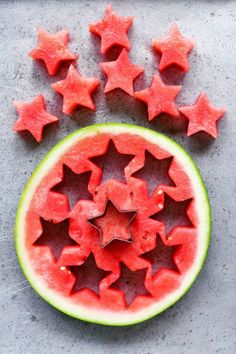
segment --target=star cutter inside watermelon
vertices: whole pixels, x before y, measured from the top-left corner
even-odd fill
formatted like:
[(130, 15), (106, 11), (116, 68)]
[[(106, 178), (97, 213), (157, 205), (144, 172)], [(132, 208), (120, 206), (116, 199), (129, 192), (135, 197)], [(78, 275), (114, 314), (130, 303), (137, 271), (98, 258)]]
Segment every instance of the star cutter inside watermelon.
[[(100, 238), (100, 244), (102, 248), (106, 247), (109, 244), (114, 240), (117, 240), (132, 243), (133, 241), (133, 236), (130, 227), (130, 225), (136, 216), (138, 211), (134, 210), (123, 210), (119, 209), (111, 199), (107, 199), (104, 210), (96, 216), (92, 218), (88, 219), (89, 224), (95, 228), (99, 232)], [(112, 221), (112, 216), (115, 216), (119, 224), (109, 224), (109, 221)], [(116, 230), (117, 226), (119, 229), (119, 231)], [(115, 233), (112, 235), (113, 231)], [(109, 230), (106, 228), (109, 227)], [(108, 215), (106, 214), (111, 213)]]

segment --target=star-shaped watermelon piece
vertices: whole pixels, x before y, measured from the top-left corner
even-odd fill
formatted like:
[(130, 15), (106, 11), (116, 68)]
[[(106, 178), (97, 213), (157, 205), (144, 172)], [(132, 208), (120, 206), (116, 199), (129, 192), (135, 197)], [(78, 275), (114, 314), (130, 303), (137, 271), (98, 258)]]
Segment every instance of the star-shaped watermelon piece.
[(132, 242), (132, 235), (130, 229), (130, 225), (136, 215), (136, 211), (132, 210), (122, 210), (118, 209), (116, 205), (112, 201), (108, 200), (103, 211), (98, 215), (88, 220), (90, 224), (96, 228), (99, 231), (101, 247), (104, 247), (114, 240), (116, 240)]
[(101, 53), (104, 54), (113, 46), (119, 46), (128, 50), (129, 50), (131, 46), (128, 39), (127, 34), (128, 31), (133, 22), (133, 17), (120, 17), (115, 13), (110, 4), (108, 4), (105, 11), (105, 15), (103, 20), (94, 24), (89, 25), (89, 31), (101, 37)]
[(203, 91), (198, 97), (195, 104), (188, 106), (180, 107), (179, 110), (189, 121), (187, 133), (187, 136), (190, 136), (200, 131), (204, 131), (210, 135), (214, 138), (217, 138), (218, 134), (217, 125), (217, 121), (223, 116), (226, 111), (226, 108), (218, 108), (213, 106), (210, 102), (206, 94)]
[(95, 110), (95, 106), (91, 96), (94, 91), (99, 85), (100, 83), (98, 79), (94, 77), (86, 78), (81, 76), (77, 70), (73, 65), (70, 65), (67, 75), (65, 79), (52, 84), (51, 86), (56, 92), (60, 93), (63, 97), (63, 113), (65, 114), (72, 115), (75, 110), (78, 106), (83, 106), (92, 110)]
[(134, 97), (146, 103), (148, 107), (148, 120), (151, 121), (157, 116), (162, 113), (170, 114), (172, 116), (177, 117), (179, 114), (174, 101), (176, 97), (181, 89), (181, 86), (165, 85), (157, 73), (153, 77), (150, 87), (140, 91), (134, 93)]
[(68, 48), (69, 34), (67, 30), (63, 30), (54, 34), (51, 34), (42, 29), (38, 29), (38, 46), (29, 53), (29, 56), (35, 59), (42, 60), (45, 64), (49, 74), (54, 75), (56, 74), (60, 65), (62, 61), (75, 60), (78, 58), (78, 54), (72, 54)]
[(169, 67), (173, 65), (178, 67), (185, 72), (189, 71), (188, 53), (193, 49), (194, 45), (194, 41), (182, 36), (176, 24), (173, 24), (170, 30), (169, 34), (166, 38), (158, 40), (153, 40), (152, 45), (154, 50), (161, 54), (161, 59), (159, 65), (159, 70), (162, 71)]
[(100, 63), (100, 65), (106, 74), (108, 78), (104, 91), (106, 93), (115, 89), (120, 89), (132, 96), (134, 91), (133, 88), (133, 83), (136, 77), (140, 75), (145, 69), (140, 66), (136, 65), (132, 63), (129, 59), (128, 53), (126, 49), (123, 49), (118, 57), (115, 61), (107, 62)]
[(13, 131), (23, 131), (28, 130), (34, 137), (39, 143), (42, 139), (42, 134), (44, 126), (51, 123), (58, 121), (57, 117), (47, 112), (46, 109), (45, 100), (43, 95), (39, 93), (31, 103), (27, 103), (19, 101), (14, 101), (13, 103), (17, 111), (19, 116), (13, 127)]

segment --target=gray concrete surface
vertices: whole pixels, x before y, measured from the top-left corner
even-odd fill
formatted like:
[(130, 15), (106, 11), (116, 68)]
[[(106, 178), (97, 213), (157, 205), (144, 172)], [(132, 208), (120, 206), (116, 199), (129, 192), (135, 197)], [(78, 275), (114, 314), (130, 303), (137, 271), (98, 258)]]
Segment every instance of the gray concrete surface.
[[(110, 94), (106, 100), (101, 90), (96, 94), (97, 112), (93, 113), (81, 109), (74, 120), (64, 116), (60, 113), (62, 100), (50, 88), (50, 84), (65, 74), (65, 67), (57, 77), (49, 77), (43, 67), (29, 58), (26, 53), (36, 45), (36, 29), (39, 25), (52, 32), (65, 27), (69, 29), (71, 37), (70, 48), (80, 53), (79, 68), (83, 75), (96, 75), (104, 81), (97, 64), (103, 59), (99, 53), (99, 41), (88, 33), (88, 23), (103, 17), (105, 1), (2, 1), (0, 3), (0, 144), (1, 158), (0, 221), (1, 225), (0, 246), (0, 354), (36, 353), (81, 353), (152, 354), (156, 353), (175, 354), (236, 353), (235, 263), (236, 219), (235, 211), (236, 115), (236, 1), (151, 1), (147, 0), (125, 1), (111, 1), (120, 14), (135, 15), (135, 20), (130, 36), (132, 47), (131, 56), (134, 62), (146, 67), (146, 79), (137, 81), (136, 88), (144, 87), (149, 81), (157, 65), (157, 59), (149, 49), (152, 37), (165, 36), (170, 25), (175, 20), (187, 36), (195, 38), (197, 46), (190, 57), (191, 70), (186, 76), (180, 76), (174, 70), (165, 75), (166, 82), (181, 83), (185, 86), (177, 101), (182, 104), (193, 103), (200, 90), (205, 90), (216, 105), (228, 107), (228, 113), (219, 125), (219, 137), (216, 142), (203, 136), (188, 139), (178, 123), (174, 125), (161, 119), (151, 124), (147, 123), (144, 106), (121, 93)], [(82, 126), (105, 121), (120, 121), (140, 124), (166, 133), (184, 146), (197, 162), (209, 191), (213, 215), (213, 229), (210, 250), (204, 269), (190, 292), (175, 306), (160, 316), (140, 325), (127, 328), (106, 328), (77, 321), (62, 314), (51, 307), (35, 294), (22, 274), (15, 255), (13, 231), (16, 208), (24, 184), (45, 153), (64, 136)], [(46, 95), (48, 109), (60, 117), (60, 129), (52, 127), (46, 129), (43, 142), (39, 145), (25, 133), (21, 137), (10, 130), (17, 117), (12, 104), (12, 99), (29, 100), (40, 92)]]

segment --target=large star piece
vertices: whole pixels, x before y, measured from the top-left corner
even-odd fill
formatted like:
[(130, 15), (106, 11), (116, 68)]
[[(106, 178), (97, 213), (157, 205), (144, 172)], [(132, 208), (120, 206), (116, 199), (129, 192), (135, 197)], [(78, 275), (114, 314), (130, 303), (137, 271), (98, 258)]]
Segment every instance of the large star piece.
[(136, 211), (126, 211), (120, 210), (114, 205), (112, 201), (108, 200), (104, 210), (97, 216), (88, 220), (90, 224), (97, 228), (100, 234), (100, 242), (102, 247), (104, 247), (114, 240), (127, 241), (132, 242), (132, 235), (130, 229), (130, 225), (136, 215)]
[(67, 30), (63, 30), (54, 34), (50, 34), (42, 29), (38, 29), (38, 44), (37, 48), (33, 49), (29, 54), (33, 59), (38, 59), (43, 60), (50, 75), (55, 75), (62, 61), (69, 60), (74, 60), (78, 58), (78, 55), (71, 53), (67, 47), (69, 39), (69, 34)]
[(148, 120), (150, 121), (160, 114), (165, 113), (169, 114), (173, 116), (177, 116), (179, 114), (174, 101), (177, 95), (181, 89), (181, 86), (165, 85), (157, 73), (153, 77), (150, 87), (141, 91), (134, 93), (134, 97), (146, 103), (148, 107)]
[(94, 24), (89, 25), (89, 31), (101, 37), (101, 53), (104, 54), (113, 46), (119, 46), (125, 48), (128, 50), (131, 48), (127, 35), (128, 31), (133, 22), (133, 17), (120, 17), (113, 11), (112, 6), (108, 4), (105, 11), (105, 16), (103, 20)]
[(78, 266), (73, 266), (67, 267), (73, 274), (76, 277), (75, 282), (71, 292), (72, 295), (80, 290), (87, 288), (93, 291), (98, 295), (99, 295), (99, 283), (105, 276), (109, 274), (110, 273), (99, 268), (98, 267), (95, 261), (93, 254), (91, 253), (90, 255), (82, 265)]
[(216, 122), (223, 116), (226, 111), (226, 108), (218, 108), (213, 106), (210, 102), (206, 94), (203, 91), (198, 97), (196, 103), (191, 106), (185, 106), (178, 109), (189, 121), (188, 129), (187, 131), (187, 135), (190, 136), (200, 131), (204, 131), (210, 135), (214, 138), (217, 138), (218, 134)]
[(167, 158), (160, 160), (153, 156), (149, 151), (145, 150), (145, 159), (143, 167), (132, 175), (134, 177), (145, 180), (147, 184), (149, 193), (150, 196), (154, 190), (161, 184), (165, 185), (169, 185), (171, 186), (175, 185), (170, 177), (169, 178), (168, 172), (170, 165), (172, 161), (172, 157)]
[(118, 58), (114, 61), (101, 63), (100, 65), (106, 74), (108, 78), (108, 80), (105, 86), (104, 92), (106, 93), (115, 89), (120, 89), (124, 91), (133, 97), (133, 83), (136, 77), (140, 75), (145, 69), (141, 67), (133, 64), (129, 59), (128, 55), (127, 50), (123, 49), (120, 54)]
[(125, 177), (124, 170), (131, 160), (133, 159), (134, 155), (124, 154), (119, 153), (116, 148), (115, 145), (112, 140), (110, 140), (106, 153), (100, 156), (95, 157), (90, 159), (92, 162), (99, 166), (102, 170), (102, 178), (101, 183), (102, 183), (111, 178), (118, 179), (122, 181), (125, 181)]
[(159, 70), (162, 71), (167, 68), (173, 65), (177, 66), (185, 72), (187, 72), (189, 69), (188, 57), (187, 56), (194, 46), (194, 42), (191, 40), (182, 36), (176, 24), (173, 24), (170, 30), (169, 34), (166, 38), (159, 40), (153, 40), (152, 44), (154, 49), (161, 54), (161, 59), (159, 65)]
[(83, 106), (90, 109), (95, 110), (95, 106), (91, 96), (94, 91), (99, 85), (100, 83), (98, 79), (93, 77), (89, 78), (82, 77), (73, 65), (71, 65), (68, 71), (66, 78), (51, 85), (52, 88), (63, 96), (63, 113), (66, 114), (71, 115), (75, 110), (78, 106)]
[(63, 180), (53, 188), (53, 191), (60, 192), (58, 193), (66, 194), (68, 198), (71, 210), (77, 202), (82, 199), (84, 200), (89, 199), (91, 199), (91, 196), (88, 190), (88, 184), (90, 179), (91, 173), (91, 171), (87, 171), (79, 174), (73, 172), (68, 166), (64, 165), (63, 166)]
[(184, 226), (189, 227), (193, 226), (186, 213), (187, 210), (189, 206), (192, 201), (192, 199), (181, 201), (178, 202), (174, 200), (165, 193), (164, 204), (164, 208), (159, 212), (152, 216), (151, 218), (162, 222), (165, 224), (165, 228), (166, 234), (167, 236), (172, 231), (175, 226)]
[(59, 121), (57, 117), (48, 113), (46, 110), (45, 100), (43, 95), (39, 94), (35, 98), (31, 103), (26, 103), (18, 101), (14, 101), (13, 103), (19, 115), (19, 116), (13, 127), (13, 131), (21, 131), (28, 130), (34, 137), (39, 143), (42, 139), (42, 134), (44, 126), (53, 122)]
[(53, 254), (56, 261), (58, 260), (64, 247), (67, 246), (77, 245), (77, 243), (71, 238), (70, 237), (68, 233), (69, 224), (69, 220), (67, 219), (61, 222), (56, 224), (45, 220), (41, 217), (41, 222), (43, 231), (40, 237), (34, 242), (34, 246), (46, 246), (50, 248), (52, 253)]

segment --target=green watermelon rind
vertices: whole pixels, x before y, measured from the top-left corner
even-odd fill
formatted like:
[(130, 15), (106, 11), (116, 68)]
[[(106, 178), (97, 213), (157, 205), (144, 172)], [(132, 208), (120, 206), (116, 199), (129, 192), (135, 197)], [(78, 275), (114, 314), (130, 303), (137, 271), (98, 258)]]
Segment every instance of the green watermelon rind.
[[(51, 149), (36, 168), (28, 181), (22, 193), (19, 203), (16, 215), (15, 230), (15, 244), (17, 257), (22, 270), (26, 278), (36, 292), (48, 303), (60, 311), (72, 317), (89, 322), (111, 326), (125, 326), (139, 323), (149, 319), (163, 312), (174, 305), (178, 301), (189, 291), (199, 274), (207, 256), (210, 241), (211, 227), (211, 210), (207, 191), (202, 178), (200, 172), (195, 163), (186, 151), (178, 144), (175, 141), (161, 133), (150, 130), (150, 129), (130, 124), (118, 123), (106, 123), (104, 124), (97, 124), (80, 129), (64, 138)], [(30, 274), (30, 270), (27, 264), (24, 256), (24, 252), (21, 240), (22, 218), (22, 212), (25, 201), (31, 197), (34, 192), (34, 184), (38, 176), (43, 175), (43, 170), (45, 166), (50, 165), (50, 161), (53, 160), (55, 153), (62, 151), (63, 154), (67, 149), (63, 150), (67, 143), (76, 138), (84, 137), (102, 133), (108, 133), (115, 134), (120, 130), (124, 133), (130, 133), (142, 136), (149, 141), (148, 137), (155, 139), (160, 139), (173, 147), (175, 156), (178, 157), (178, 154), (186, 159), (187, 162), (192, 169), (195, 176), (198, 180), (199, 186), (201, 190), (201, 198), (204, 198), (204, 215), (206, 224), (204, 231), (204, 243), (197, 269), (189, 282), (182, 292), (172, 299), (160, 309), (147, 314), (140, 315), (137, 319), (122, 320), (120, 316), (116, 321), (114, 312), (110, 313), (107, 319), (103, 317), (103, 311), (94, 309), (95, 314), (91, 317), (86, 315), (76, 314), (62, 307), (47, 295), (47, 291), (42, 291), (37, 281)]]

